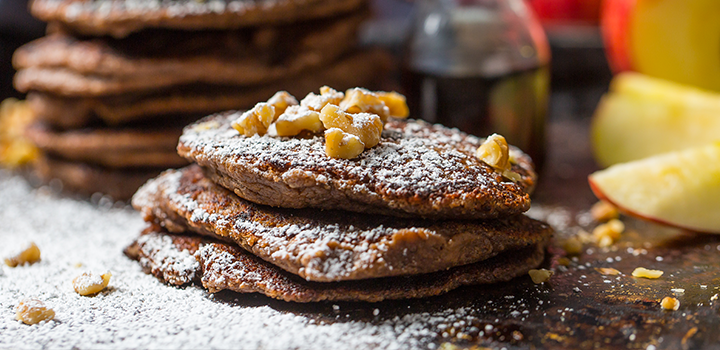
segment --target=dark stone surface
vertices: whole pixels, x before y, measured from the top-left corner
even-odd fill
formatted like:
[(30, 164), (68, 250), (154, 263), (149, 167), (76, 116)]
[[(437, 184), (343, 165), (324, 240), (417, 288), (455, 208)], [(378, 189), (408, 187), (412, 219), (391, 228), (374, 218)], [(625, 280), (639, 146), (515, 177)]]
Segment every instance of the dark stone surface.
[[(542, 348), (565, 349), (720, 349), (720, 301), (713, 299), (720, 291), (720, 237), (682, 232), (622, 217), (628, 229), (620, 241), (608, 248), (599, 248), (593, 244), (585, 245), (583, 254), (571, 259), (568, 266), (563, 266), (557, 261), (565, 256), (558, 242), (550, 250), (543, 267), (556, 271), (549, 283), (535, 285), (527, 275), (507, 283), (489, 286), (464, 287), (440, 297), (376, 303), (321, 303), (299, 304), (278, 301), (256, 295), (243, 295), (227, 292), (216, 295), (216, 300), (246, 307), (269, 305), (275, 309), (308, 318), (311, 323), (360, 322), (380, 325), (390, 323), (398, 327), (414, 328), (413, 335), (424, 334), (422, 341), (430, 348), (455, 349), (505, 348), (510, 349)], [(596, 200), (587, 186), (586, 176), (595, 169), (586, 136), (588, 120), (553, 123), (550, 129), (550, 158), (542, 181), (534, 199), (536, 206), (532, 215), (546, 216), (557, 229), (556, 242), (582, 228), (590, 231), (598, 223), (587, 221), (587, 211)], [(665, 271), (661, 278), (653, 280), (632, 277), (632, 271), (639, 266)], [(681, 303), (678, 311), (664, 311), (659, 302), (666, 296), (675, 296)], [(606, 276), (594, 269), (602, 267), (611, 267), (620, 271), (620, 276)], [(670, 289), (684, 289), (684, 293), (675, 293)], [(419, 326), (427, 332), (417, 332)]]

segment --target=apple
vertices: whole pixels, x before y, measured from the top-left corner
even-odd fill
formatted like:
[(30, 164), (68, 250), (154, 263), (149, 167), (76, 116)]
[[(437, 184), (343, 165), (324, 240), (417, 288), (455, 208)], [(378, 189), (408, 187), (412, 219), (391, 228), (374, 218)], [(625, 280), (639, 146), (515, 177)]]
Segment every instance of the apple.
[(713, 143), (706, 146), (658, 155), (640, 160), (615, 165), (589, 175), (590, 187), (598, 198), (612, 203), (622, 211), (630, 215), (672, 226), (698, 232), (720, 233), (720, 143)]
[(605, 0), (602, 5), (601, 28), (601, 32), (606, 49), (606, 53), (611, 69), (615, 72), (627, 71), (632, 69), (631, 57), (629, 52), (630, 44), (628, 32), (630, 15), (635, 6), (636, 0)]
[(720, 1), (714, 0), (606, 0), (602, 9), (601, 25), (609, 62), (615, 72), (631, 70), (657, 77), (716, 91), (720, 91), (720, 19)]
[(616, 76), (611, 83), (609, 92), (601, 100), (591, 121), (591, 142), (595, 158), (598, 164), (604, 167), (619, 163), (635, 160), (662, 153), (700, 146), (716, 141), (720, 141), (720, 94), (634, 73), (623, 73)]
[(540, 20), (545, 23), (563, 22), (570, 23), (584, 22), (591, 23), (597, 23), (599, 19), (600, 6), (601, 0), (529, 0), (530, 5)]

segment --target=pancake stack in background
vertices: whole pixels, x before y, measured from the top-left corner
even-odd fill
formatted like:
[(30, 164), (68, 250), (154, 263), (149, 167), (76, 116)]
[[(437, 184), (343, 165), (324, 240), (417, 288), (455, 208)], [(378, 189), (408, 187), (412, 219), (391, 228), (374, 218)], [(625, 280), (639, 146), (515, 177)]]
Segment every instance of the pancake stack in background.
[(37, 119), (26, 134), (43, 153), (34, 164), (36, 172), (45, 180), (60, 179), (67, 190), (88, 194), (100, 192), (121, 200), (129, 198), (142, 183), (162, 170), (188, 164), (174, 152), (182, 126), (212, 112), (252, 107), (256, 101), (266, 99), (281, 88), (302, 96), (323, 83), (343, 88), (372, 84), (389, 63), (382, 52), (358, 50), (356, 32), (369, 11), (365, 0), (258, 0), (216, 1), (179, 0), (173, 1), (100, 0), (34, 0), (30, 6), (32, 15), (49, 23), (48, 35), (19, 48), (12, 59), (16, 68), (15, 85), (19, 91), (28, 93), (27, 98)]
[[(496, 135), (485, 140), (448, 128), (419, 121), (395, 119), (391, 116), (408, 116), (404, 98), (394, 93), (375, 93), (362, 89), (351, 89), (345, 94), (323, 86), (320, 95), (311, 94), (300, 101), (281, 92), (247, 112), (226, 112), (209, 116), (185, 128), (177, 148), (180, 155), (196, 164), (177, 170), (169, 170), (142, 186), (131, 202), (150, 225), (125, 252), (147, 271), (170, 285), (200, 284), (211, 292), (229, 290), (243, 293), (258, 292), (274, 298), (295, 302), (336, 301), (373, 301), (434, 296), (464, 285), (503, 282), (524, 274), (541, 263), (553, 230), (548, 225), (525, 216), (537, 178), (530, 158)], [(342, 153), (354, 141), (363, 143), (361, 153)], [(339, 143), (332, 141), (337, 132), (344, 133)]]

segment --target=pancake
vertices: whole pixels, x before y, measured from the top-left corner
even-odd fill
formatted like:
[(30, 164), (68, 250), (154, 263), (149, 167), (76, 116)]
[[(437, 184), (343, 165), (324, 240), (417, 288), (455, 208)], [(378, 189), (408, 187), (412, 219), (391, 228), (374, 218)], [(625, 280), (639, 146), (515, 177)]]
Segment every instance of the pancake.
[(159, 168), (178, 167), (187, 165), (187, 161), (176, 154), (175, 147), (182, 129), (178, 128), (128, 129), (87, 129), (57, 132), (37, 122), (26, 130), (27, 137), (39, 148), (45, 152), (71, 161), (92, 163), (112, 168), (140, 167), (155, 167)]
[(207, 168), (207, 173), (213, 181), (235, 192), (238, 196), (259, 204), (288, 208), (312, 207), (399, 216), (416, 216), (439, 219), (486, 219), (519, 214), (529, 209), (531, 192), (537, 177), (530, 158), (517, 149), (512, 147), (516, 160), (511, 169), (521, 177), (516, 183), (510, 180), (475, 156), (475, 151), (482, 143), (482, 139), (448, 128), (419, 121), (388, 120), (378, 145), (366, 150), (353, 160), (332, 158), (326, 155), (323, 137), (299, 138), (285, 138), (262, 136), (244, 137), (231, 127), (231, 122), (241, 115), (237, 112), (227, 112), (205, 118), (185, 128), (178, 145), (180, 155)]
[(15, 81), (16, 88), (21, 91), (38, 90), (68, 96), (101, 96), (136, 91), (150, 90), (192, 83), (227, 85), (247, 85), (274, 81), (329, 64), (355, 47), (357, 29), (365, 16), (363, 12), (349, 17), (317, 23), (274, 28), (265, 27), (251, 31), (165, 33), (147, 33), (120, 40), (105, 38), (80, 39), (60, 34), (43, 37), (23, 46), (14, 53), (13, 63), (18, 72)]
[(99, 120), (108, 125), (118, 125), (142, 119), (174, 119), (179, 115), (196, 115), (195, 119), (218, 111), (250, 108), (258, 101), (267, 99), (279, 90), (286, 90), (297, 96), (304, 96), (324, 83), (344, 89), (359, 86), (372, 86), (378, 84), (378, 77), (388, 70), (391, 58), (384, 52), (376, 50), (353, 53), (326, 67), (268, 84), (250, 87), (216, 86), (191, 86), (140, 93), (132, 93), (102, 97), (66, 97), (37, 91), (28, 93), (28, 101), (39, 119), (53, 126), (63, 128), (76, 128), (92, 124)]
[(230, 290), (242, 293), (260, 293), (273, 298), (294, 302), (343, 301), (362, 301), (375, 302), (391, 299), (420, 298), (442, 294), (464, 285), (485, 284), (503, 282), (522, 275), (542, 262), (546, 241), (518, 250), (509, 251), (488, 260), (423, 275), (379, 278), (366, 280), (324, 283), (307, 281), (280, 269), (230, 244), (206, 239), (193, 235), (186, 236), (169, 234), (157, 228), (150, 228), (124, 251), (131, 258), (139, 261), (143, 269), (169, 284), (180, 285), (198, 281), (212, 293), (222, 290)]
[(328, 282), (427, 273), (484, 260), (508, 250), (521, 249), (547, 241), (552, 234), (552, 229), (547, 225), (522, 215), (493, 220), (473, 221), (434, 221), (352, 213), (330, 210), (273, 208), (254, 204), (240, 198), (206, 178), (198, 166), (193, 165), (180, 170), (168, 170), (139, 189), (132, 201), (133, 206), (143, 214), (145, 220), (177, 233), (190, 231), (232, 242), (261, 258), (289, 272), (311, 281)]
[(89, 196), (95, 193), (102, 193), (108, 195), (116, 200), (128, 200), (143, 183), (160, 173), (164, 169), (158, 168), (120, 169), (110, 169), (98, 166), (94, 166), (84, 163), (66, 161), (42, 154), (32, 163), (33, 173), (46, 183), (56, 178), (62, 182), (64, 191), (76, 193), (82, 195)]
[(31, 14), (44, 22), (60, 22), (65, 26), (78, 33), (90, 35), (111, 35), (117, 37), (122, 37), (145, 28), (167, 28), (187, 30), (225, 29), (281, 23), (287, 23), (334, 16), (355, 10), (366, 4), (366, 0), (235, 0), (229, 1), (165, 0), (161, 1), (149, 0), (33, 0), (30, 6)]

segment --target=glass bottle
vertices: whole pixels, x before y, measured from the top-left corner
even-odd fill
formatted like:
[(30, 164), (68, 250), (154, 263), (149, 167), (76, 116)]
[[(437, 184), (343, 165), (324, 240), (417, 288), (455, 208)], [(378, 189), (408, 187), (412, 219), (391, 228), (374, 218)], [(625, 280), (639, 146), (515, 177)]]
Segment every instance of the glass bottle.
[(542, 27), (522, 0), (417, 0), (408, 38), (406, 43), (402, 82), (412, 115), (433, 122), (441, 123), (481, 137), (496, 133), (503, 135), (510, 143), (519, 147), (531, 156), (538, 167), (542, 164), (545, 154), (545, 121), (548, 100), (550, 51)]

